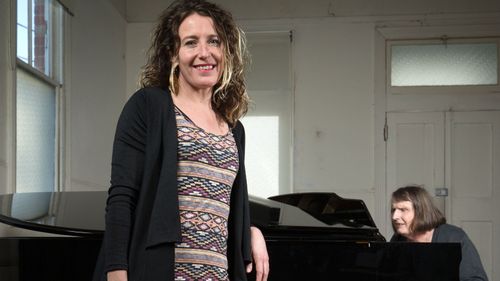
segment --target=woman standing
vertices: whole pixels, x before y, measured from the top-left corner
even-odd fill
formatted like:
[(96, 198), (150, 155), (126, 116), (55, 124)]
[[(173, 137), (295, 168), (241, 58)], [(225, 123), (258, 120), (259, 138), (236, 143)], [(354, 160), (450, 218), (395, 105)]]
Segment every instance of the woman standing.
[(245, 43), (242, 32), (237, 28), (230, 14), (213, 4), (200, 0), (177, 0), (165, 10), (155, 31), (148, 61), (144, 69), (141, 81), (142, 88), (131, 97), (125, 106), (118, 122), (113, 150), (111, 185), (107, 202), (106, 229), (102, 250), (93, 280), (155, 280), (246, 280), (246, 271), (251, 270), (252, 253), (256, 262), (257, 280), (267, 280), (268, 259), (264, 240), (259, 230), (250, 226), (249, 212), (244, 160), (244, 128), (238, 120), (247, 110), (248, 101), (243, 74), (246, 61)]

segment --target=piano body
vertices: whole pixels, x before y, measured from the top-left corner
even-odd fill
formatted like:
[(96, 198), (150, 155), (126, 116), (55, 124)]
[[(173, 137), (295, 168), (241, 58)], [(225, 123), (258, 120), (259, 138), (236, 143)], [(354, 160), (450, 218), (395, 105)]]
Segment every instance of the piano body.
[[(342, 198), (333, 193), (303, 193), (276, 196), (266, 199), (250, 197), (252, 224), (260, 228), (265, 237), (270, 257), (270, 281), (323, 280), (354, 281), (360, 280), (395, 281), (411, 280), (420, 281), (458, 281), (458, 267), (461, 259), (460, 244), (454, 243), (387, 243), (379, 232), (362, 200)], [(96, 257), (100, 247), (104, 226), (104, 208), (107, 192), (56, 192), (42, 193), (9, 194), (0, 196), (0, 222), (23, 228), (56, 234), (52, 237), (0, 237), (0, 281), (67, 281), (86, 281), (91, 279)], [(251, 273), (248, 280), (254, 280), (255, 276)]]
[(459, 243), (388, 243), (380, 233), (363, 201), (354, 199), (344, 199), (333, 193), (302, 193), (276, 196), (268, 199), (253, 198), (249, 201), (252, 212), (252, 223), (261, 229), (265, 237), (270, 258), (270, 273), (269, 280), (275, 281), (302, 280), (368, 281), (410, 281), (458, 281), (459, 264), (461, 259), (461, 251)]

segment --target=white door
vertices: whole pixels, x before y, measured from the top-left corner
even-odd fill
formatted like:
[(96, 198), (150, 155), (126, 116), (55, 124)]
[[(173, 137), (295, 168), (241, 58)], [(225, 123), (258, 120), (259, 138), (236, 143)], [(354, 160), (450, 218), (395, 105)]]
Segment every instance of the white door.
[[(445, 140), (445, 115), (441, 112), (426, 112), (424, 113), (387, 113), (388, 136), (387, 143), (387, 177), (386, 198), (390, 199), (391, 193), (399, 187), (413, 184), (420, 185), (427, 189), (429, 193), (433, 195), (435, 188), (439, 188), (444, 186), (444, 160), (445, 152), (444, 148)], [(389, 204), (386, 209), (388, 213), (386, 222), (387, 228), (385, 233), (388, 240), (392, 235), (392, 230), (390, 221)], [(435, 200), (439, 205), (444, 206), (440, 200)]]
[[(398, 187), (410, 184), (423, 185), (431, 195), (435, 195), (436, 188), (447, 188), (449, 197), (433, 197), (450, 223), (460, 226), (466, 231), (478, 250), (487, 273), (491, 281), (500, 281), (500, 272), (493, 266), (500, 263), (500, 207), (500, 111), (478, 111), (476, 112), (432, 112), (410, 113), (387, 113), (388, 135), (387, 144), (386, 197), (390, 198), (392, 192)], [(388, 211), (386, 235), (389, 239), (392, 233)]]
[(500, 245), (499, 241), (500, 237), (500, 111), (480, 111), (476, 112), (459, 112), (447, 113), (447, 140), (446, 144), (448, 156), (446, 160), (446, 183), (450, 191), (450, 222), (463, 228), (477, 247), (486, 271), (491, 280), (496, 281), (500, 280)]

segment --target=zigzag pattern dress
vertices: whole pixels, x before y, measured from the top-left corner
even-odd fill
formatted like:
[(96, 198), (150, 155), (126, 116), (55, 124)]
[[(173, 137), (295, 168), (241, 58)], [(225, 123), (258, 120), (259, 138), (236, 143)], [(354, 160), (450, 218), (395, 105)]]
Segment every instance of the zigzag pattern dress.
[(175, 281), (182, 281), (193, 280), (200, 281), (228, 281), (227, 246), (227, 239), (228, 235), (227, 224), (229, 212), (231, 188), (238, 171), (239, 164), (237, 146), (230, 130), (226, 135), (221, 136), (207, 132), (197, 126), (181, 111), (175, 106), (178, 141), (178, 189), (182, 242), (176, 244), (175, 253)]

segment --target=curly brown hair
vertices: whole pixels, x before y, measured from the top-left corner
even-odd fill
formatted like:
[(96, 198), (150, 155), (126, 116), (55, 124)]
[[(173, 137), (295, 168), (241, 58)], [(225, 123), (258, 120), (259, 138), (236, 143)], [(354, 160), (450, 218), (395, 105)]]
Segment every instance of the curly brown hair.
[(413, 206), (415, 215), (413, 221), (410, 226), (411, 233), (422, 233), (433, 229), (446, 222), (446, 218), (435, 205), (432, 198), (428, 192), (422, 187), (414, 185), (401, 187), (392, 193), (391, 203), (395, 203), (405, 201), (411, 202)]
[(247, 112), (249, 100), (246, 90), (244, 75), (246, 65), (248, 61), (248, 55), (244, 33), (236, 25), (232, 15), (215, 4), (202, 0), (176, 0), (162, 13), (152, 36), (152, 42), (148, 52), (148, 61), (142, 69), (140, 81), (141, 87), (158, 87), (164, 89), (169, 89), (172, 93), (176, 94), (178, 90), (178, 65), (171, 61), (178, 56), (180, 41), (178, 33), (179, 27), (185, 18), (195, 13), (212, 19), (216, 31), (222, 43), (223, 48), (224, 62), (223, 72), (220, 79), (214, 87), (215, 91), (212, 96), (212, 107), (217, 114), (232, 127), (236, 126), (236, 121)]

